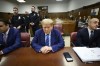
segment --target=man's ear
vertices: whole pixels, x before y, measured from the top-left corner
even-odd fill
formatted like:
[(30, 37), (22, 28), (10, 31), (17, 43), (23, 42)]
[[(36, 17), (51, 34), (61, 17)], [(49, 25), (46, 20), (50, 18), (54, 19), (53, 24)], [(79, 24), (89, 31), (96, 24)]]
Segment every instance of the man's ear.
[(88, 22), (88, 25), (90, 25), (90, 22)]
[(9, 27), (9, 24), (5, 25), (8, 27)]

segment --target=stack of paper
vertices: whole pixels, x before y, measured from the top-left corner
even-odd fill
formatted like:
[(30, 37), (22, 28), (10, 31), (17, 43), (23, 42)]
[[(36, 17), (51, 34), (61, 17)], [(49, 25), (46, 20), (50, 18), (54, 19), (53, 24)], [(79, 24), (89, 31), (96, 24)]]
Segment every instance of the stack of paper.
[(96, 61), (100, 61), (100, 48), (93, 48), (81, 47), (73, 47), (73, 49), (77, 54), (83, 62)]

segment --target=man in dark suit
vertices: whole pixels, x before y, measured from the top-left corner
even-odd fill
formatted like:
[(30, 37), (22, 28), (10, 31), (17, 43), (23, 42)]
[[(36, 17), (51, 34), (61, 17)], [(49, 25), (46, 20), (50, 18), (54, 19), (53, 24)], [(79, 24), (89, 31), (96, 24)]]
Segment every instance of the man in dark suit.
[(32, 48), (36, 49), (35, 50), (35, 51), (44, 53), (45, 54), (51, 52), (49, 51), (55, 52), (59, 50), (64, 47), (64, 41), (61, 35), (61, 33), (57, 30), (53, 28), (53, 21), (50, 19), (43, 19), (41, 23), (42, 25), (42, 29), (37, 30), (35, 33), (35, 35), (32, 41)]
[(40, 19), (39, 16), (35, 11), (35, 6), (32, 6), (31, 8), (31, 12), (33, 12), (29, 14), (30, 24), (32, 28), (33, 36), (35, 33), (35, 31), (39, 29), (39, 23)]
[(8, 53), (20, 47), (21, 47), (21, 39), (20, 35), (19, 30), (16, 29), (12, 27), (9, 27), (9, 25), (8, 21), (1, 19), (0, 20), (0, 55)]
[(94, 47), (100, 47), (100, 34), (98, 29), (97, 28), (99, 23), (99, 19), (95, 18), (93, 18), (89, 20), (88, 23), (88, 27), (86, 28), (84, 28), (78, 31), (77, 36), (77, 40), (75, 44), (77, 46), (81, 46)]
[(24, 19), (21, 15), (18, 14), (18, 9), (19, 8), (15, 7), (13, 8), (13, 12), (14, 12), (12, 17), (10, 21), (11, 21), (11, 26), (13, 26), (13, 27), (18, 29), (22, 32), (26, 31), (25, 30), (25, 26)]

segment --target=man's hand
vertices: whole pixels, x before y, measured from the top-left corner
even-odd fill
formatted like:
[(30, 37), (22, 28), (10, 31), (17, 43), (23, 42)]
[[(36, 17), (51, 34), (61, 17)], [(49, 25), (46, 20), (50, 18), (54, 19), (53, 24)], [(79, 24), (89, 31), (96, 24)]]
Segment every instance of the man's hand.
[(17, 29), (20, 29), (21, 27), (22, 26), (18, 26)]
[(53, 49), (51, 48), (53, 47), (45, 46), (41, 48), (41, 52), (44, 54), (50, 53), (49, 52)]
[(30, 25), (34, 25), (34, 23), (30, 23)]
[(2, 53), (4, 52), (0, 51), (0, 55), (4, 54)]
[(15, 27), (14, 27), (15, 29), (17, 28)]

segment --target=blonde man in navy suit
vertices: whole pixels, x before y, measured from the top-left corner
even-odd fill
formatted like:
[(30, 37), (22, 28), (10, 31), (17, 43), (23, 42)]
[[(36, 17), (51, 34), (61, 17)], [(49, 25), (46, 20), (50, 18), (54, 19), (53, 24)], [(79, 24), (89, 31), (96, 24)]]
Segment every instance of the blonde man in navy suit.
[(32, 47), (36, 52), (40, 52), (44, 54), (46, 54), (50, 52), (55, 52), (63, 48), (64, 46), (64, 41), (62, 37), (60, 32), (57, 30), (53, 28), (53, 20), (49, 19), (43, 19), (41, 23), (42, 24), (42, 28), (36, 31), (35, 34), (35, 35), (32, 41)]

